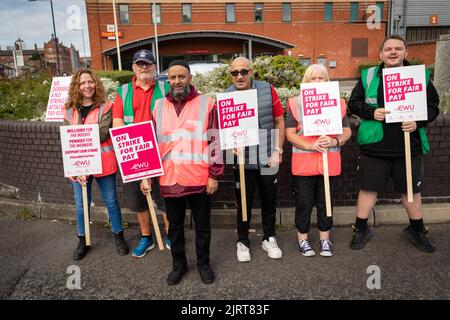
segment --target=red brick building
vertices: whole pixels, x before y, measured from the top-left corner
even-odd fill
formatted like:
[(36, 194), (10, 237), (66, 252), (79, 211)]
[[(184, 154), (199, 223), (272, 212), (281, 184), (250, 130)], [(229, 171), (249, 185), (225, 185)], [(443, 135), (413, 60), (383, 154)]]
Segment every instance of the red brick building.
[[(165, 69), (170, 61), (176, 58), (200, 61), (217, 61), (221, 59), (228, 59), (240, 54), (253, 57), (264, 54), (283, 54), (298, 57), (304, 63), (324, 63), (329, 69), (332, 78), (351, 78), (357, 76), (357, 67), (359, 63), (378, 60), (378, 46), (386, 34), (388, 22), (389, 1), (351, 1), (337, 0), (321, 1), (303, 0), (291, 1), (261, 0), (254, 2), (238, 0), (231, 2), (221, 0), (203, 1), (186, 1), (158, 0), (156, 4), (158, 42), (161, 70)], [(116, 0), (116, 8), (123, 70), (130, 68), (132, 54), (137, 50), (143, 48), (154, 49), (155, 45), (152, 15), (152, 3), (147, 0)], [(116, 43), (112, 33), (108, 34), (114, 24), (112, 0), (86, 0), (92, 62), (93, 69), (117, 69)], [(369, 6), (380, 8), (381, 20), (374, 21), (375, 11), (371, 12)], [(374, 29), (373, 22), (378, 22)]]
[[(60, 74), (66, 73), (70, 74), (78, 68), (81, 67), (79, 53), (72, 44), (70, 47), (64, 46), (57, 37), (58, 46), (59, 60), (59, 66)], [(54, 37), (52, 34), (52, 38), (48, 42), (44, 43), (44, 57), (46, 62), (48, 66), (52, 66), (56, 67), (57, 62), (56, 49)]]

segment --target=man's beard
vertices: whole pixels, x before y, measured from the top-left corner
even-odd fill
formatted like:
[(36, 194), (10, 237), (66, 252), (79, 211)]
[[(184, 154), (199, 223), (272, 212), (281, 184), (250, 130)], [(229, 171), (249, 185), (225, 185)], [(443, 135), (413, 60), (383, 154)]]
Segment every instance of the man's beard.
[(189, 96), (190, 92), (190, 87), (188, 84), (184, 89), (183, 91), (176, 91), (176, 93), (173, 87), (170, 88), (170, 90), (171, 96), (177, 101), (182, 101)]

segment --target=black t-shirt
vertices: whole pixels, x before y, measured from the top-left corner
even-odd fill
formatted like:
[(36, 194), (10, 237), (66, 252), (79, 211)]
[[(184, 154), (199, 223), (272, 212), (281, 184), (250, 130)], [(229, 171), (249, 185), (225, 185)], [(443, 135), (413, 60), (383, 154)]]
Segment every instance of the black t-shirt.
[[(383, 128), (383, 139), (376, 143), (367, 144), (359, 146), (362, 154), (375, 157), (390, 158), (404, 158), (405, 154), (404, 148), (404, 134), (401, 127), (401, 123), (387, 123), (383, 120), (382, 124)], [(353, 89), (348, 104), (350, 111), (362, 118), (373, 120), (375, 108), (372, 107), (365, 103), (365, 92), (361, 78)], [(421, 127), (425, 127), (427, 122), (433, 121), (437, 116), (439, 112), (439, 97), (436, 90), (431, 81), (429, 81), (426, 92), (427, 96), (427, 101), (428, 121), (416, 121), (417, 129)], [(416, 130), (410, 134), (411, 151), (412, 157), (422, 153), (421, 142), (419, 132), (420, 131)], [(384, 96), (382, 70), (385, 64), (381, 64), (378, 73), (380, 80), (377, 99), (379, 108), (384, 108)], [(406, 60), (403, 65), (410, 65)]]
[(89, 112), (93, 107), (93, 105), (89, 105), (91, 106), (82, 106), (78, 108), (79, 111), (81, 115), (82, 123), (84, 124), (86, 118)]

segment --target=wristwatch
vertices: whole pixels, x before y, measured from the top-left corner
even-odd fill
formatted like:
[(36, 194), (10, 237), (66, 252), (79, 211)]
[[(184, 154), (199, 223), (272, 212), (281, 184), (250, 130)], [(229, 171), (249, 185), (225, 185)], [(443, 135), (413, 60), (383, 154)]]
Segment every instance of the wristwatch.
[(275, 146), (274, 151), (276, 151), (280, 154), (283, 154), (283, 149), (279, 148), (280, 147), (276, 147)]

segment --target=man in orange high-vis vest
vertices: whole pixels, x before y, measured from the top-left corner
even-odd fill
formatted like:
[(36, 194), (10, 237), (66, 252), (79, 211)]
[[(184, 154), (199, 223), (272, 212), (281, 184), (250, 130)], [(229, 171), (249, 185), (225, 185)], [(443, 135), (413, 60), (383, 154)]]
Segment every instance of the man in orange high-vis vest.
[[(187, 271), (187, 261), (185, 253), (184, 222), (188, 203), (195, 223), (196, 239), (197, 267), (203, 282), (208, 284), (214, 282), (214, 274), (210, 267), (209, 252), (211, 236), (210, 216), (211, 208), (211, 196), (218, 188), (218, 177), (223, 174), (224, 167), (218, 141), (218, 117), (214, 99), (199, 94), (191, 83), (192, 78), (188, 62), (181, 60), (175, 60), (169, 65), (168, 74), (170, 86), (170, 92), (165, 98), (157, 100), (153, 114), (156, 125), (157, 138), (164, 171), (164, 175), (159, 178), (161, 196), (164, 198), (169, 222), (169, 238), (172, 243), (173, 270), (168, 274), (167, 281), (168, 285), (174, 285), (180, 282), (183, 276)], [(143, 192), (148, 192), (142, 185)]]

